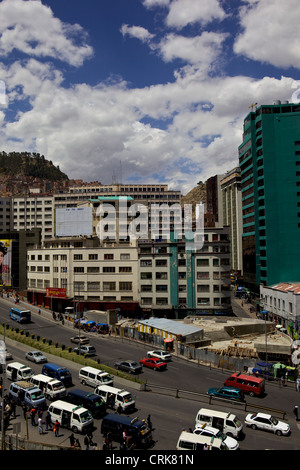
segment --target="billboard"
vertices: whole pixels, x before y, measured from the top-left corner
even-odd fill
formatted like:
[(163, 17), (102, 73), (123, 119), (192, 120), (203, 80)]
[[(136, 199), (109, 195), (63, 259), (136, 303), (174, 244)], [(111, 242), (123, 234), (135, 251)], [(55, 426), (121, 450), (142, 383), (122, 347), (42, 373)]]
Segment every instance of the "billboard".
[(49, 297), (66, 297), (66, 289), (64, 288), (46, 288), (46, 296)]
[(3, 239), (1, 240), (0, 241), (0, 286), (6, 286), (11, 287), (11, 272), (12, 250), (12, 240), (7, 239)]
[(92, 207), (85, 207), (79, 208), (75, 208), (64, 208), (56, 209), (56, 236), (60, 237), (71, 236), (90, 236), (93, 234), (92, 223)]

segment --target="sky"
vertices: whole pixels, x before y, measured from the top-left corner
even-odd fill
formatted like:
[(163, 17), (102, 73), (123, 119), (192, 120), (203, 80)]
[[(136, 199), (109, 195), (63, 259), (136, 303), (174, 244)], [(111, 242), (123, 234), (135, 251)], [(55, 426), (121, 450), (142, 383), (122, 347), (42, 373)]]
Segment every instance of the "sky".
[(275, 100), (300, 101), (300, 48), (299, 33), (300, 15), (299, 0), (20, 0), (1, 0), (0, 6), (0, 152), (35, 152), (43, 155), (72, 179), (81, 179), (86, 182), (151, 184), (162, 183), (185, 194), (199, 183), (218, 174), (224, 174), (238, 165), (238, 146), (242, 143), (243, 121), (254, 105), (273, 104)]

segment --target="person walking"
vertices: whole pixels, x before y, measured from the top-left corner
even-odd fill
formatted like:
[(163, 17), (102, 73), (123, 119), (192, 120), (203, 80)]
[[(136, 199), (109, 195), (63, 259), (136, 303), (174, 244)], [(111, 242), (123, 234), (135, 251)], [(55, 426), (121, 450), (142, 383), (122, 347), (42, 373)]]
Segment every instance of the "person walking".
[(43, 433), (43, 423), (42, 418), (43, 417), (39, 416), (38, 421), (38, 426), (39, 434), (42, 435)]
[(69, 436), (70, 446), (73, 447), (74, 447), (75, 441), (75, 437), (73, 433)]
[(297, 378), (296, 383), (296, 389), (299, 393), (300, 391), (300, 378)]
[(89, 450), (90, 442), (90, 440), (88, 436), (86, 434), (84, 440), (85, 450)]
[(35, 408), (32, 408), (30, 411), (31, 424), (32, 426), (36, 426), (35, 419), (36, 412)]
[(53, 426), (52, 425), (50, 412), (48, 411), (45, 418), (46, 430), (47, 432), (50, 428), (50, 430), (53, 430)]
[(295, 416), (296, 421), (298, 421), (298, 406), (295, 406), (293, 412)]
[(55, 434), (55, 437), (59, 437), (59, 431), (60, 425), (58, 421), (57, 419), (54, 425), (53, 430)]

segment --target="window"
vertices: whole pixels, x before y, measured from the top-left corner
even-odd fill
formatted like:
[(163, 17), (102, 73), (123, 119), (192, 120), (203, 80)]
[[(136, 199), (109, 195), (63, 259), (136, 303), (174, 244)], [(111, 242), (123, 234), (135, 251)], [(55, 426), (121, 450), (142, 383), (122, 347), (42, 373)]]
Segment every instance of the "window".
[(166, 280), (168, 277), (168, 273), (166, 272), (156, 272), (156, 279), (161, 280)]
[(167, 292), (168, 290), (168, 286), (166, 285), (156, 285), (156, 292)]
[(122, 291), (132, 291), (132, 282), (119, 282), (119, 290)]
[(115, 267), (111, 266), (104, 266), (103, 269), (103, 273), (115, 273)]
[(114, 254), (104, 254), (104, 260), (113, 260), (114, 258)]
[(203, 259), (199, 258), (201, 259), (197, 259), (197, 266), (209, 266), (209, 259)]
[(167, 266), (167, 260), (165, 260), (157, 259), (156, 262), (156, 266), (159, 267), (163, 266)]
[(132, 271), (132, 267), (130, 266), (122, 266), (124, 267), (119, 267), (119, 273), (131, 273)]
[(98, 254), (89, 254), (89, 260), (98, 260)]
[(74, 254), (74, 255), (73, 259), (76, 260), (82, 260), (83, 258), (82, 254)]
[(140, 275), (140, 279), (152, 279), (152, 273), (150, 272), (141, 272)]
[(128, 253), (121, 253), (120, 256), (120, 260), (129, 260), (130, 258), (130, 254)]
[(99, 291), (100, 289), (100, 282), (88, 282), (87, 285), (87, 290), (90, 291)]
[(74, 273), (84, 273), (84, 267), (74, 267)]
[(103, 291), (115, 291), (116, 289), (116, 283), (114, 282), (110, 282), (104, 281), (103, 284)]
[(151, 267), (152, 265), (152, 260), (140, 260), (140, 266), (143, 267)]
[(152, 292), (152, 285), (141, 285), (141, 292)]

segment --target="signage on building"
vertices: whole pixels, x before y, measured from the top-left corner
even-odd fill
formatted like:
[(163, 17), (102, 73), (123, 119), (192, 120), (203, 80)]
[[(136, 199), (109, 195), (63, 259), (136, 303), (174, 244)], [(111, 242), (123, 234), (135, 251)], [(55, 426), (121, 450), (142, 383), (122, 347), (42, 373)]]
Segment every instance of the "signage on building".
[(66, 289), (64, 288), (46, 288), (46, 296), (49, 297), (66, 297)]

